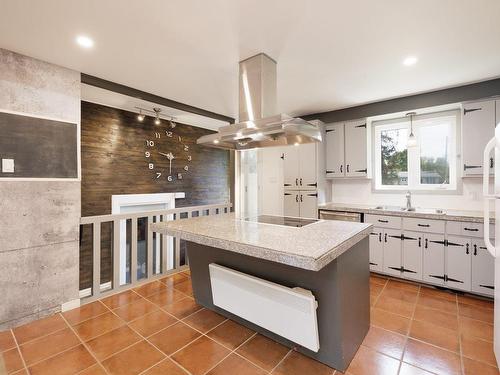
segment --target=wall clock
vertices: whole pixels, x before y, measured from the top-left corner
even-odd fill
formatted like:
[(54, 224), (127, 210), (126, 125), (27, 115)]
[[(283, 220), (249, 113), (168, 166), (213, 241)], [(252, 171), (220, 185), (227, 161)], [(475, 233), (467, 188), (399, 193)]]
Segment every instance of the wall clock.
[(150, 138), (146, 139), (144, 155), (147, 162), (147, 169), (153, 173), (153, 178), (159, 181), (164, 180), (171, 182), (178, 180), (182, 180), (185, 174), (189, 172), (189, 166), (192, 159), (188, 145), (184, 143), (182, 137), (172, 132), (173, 126), (165, 130), (161, 130), (156, 127)]

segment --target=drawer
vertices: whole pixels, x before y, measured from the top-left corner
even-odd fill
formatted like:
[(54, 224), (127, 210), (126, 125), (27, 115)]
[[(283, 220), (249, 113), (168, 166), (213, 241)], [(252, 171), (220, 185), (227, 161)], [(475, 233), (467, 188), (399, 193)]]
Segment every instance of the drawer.
[[(484, 234), (484, 227), (483, 223), (462, 222), (458, 222), (448, 221), (447, 224), (447, 234), (456, 235), (471, 237), (477, 237), (482, 238)], [(494, 237), (494, 225), (490, 223), (490, 237)]]
[(365, 214), (365, 220), (363, 220), (367, 223), (370, 223), (377, 227), (400, 229), (401, 229), (401, 217), (393, 216), (373, 215), (369, 214)]
[(413, 218), (403, 218), (403, 228), (406, 230), (425, 232), (436, 233), (445, 233), (445, 221), (441, 220), (436, 220)]
[(448, 221), (446, 224), (446, 231), (448, 235), (462, 235), (462, 222), (452, 221)]

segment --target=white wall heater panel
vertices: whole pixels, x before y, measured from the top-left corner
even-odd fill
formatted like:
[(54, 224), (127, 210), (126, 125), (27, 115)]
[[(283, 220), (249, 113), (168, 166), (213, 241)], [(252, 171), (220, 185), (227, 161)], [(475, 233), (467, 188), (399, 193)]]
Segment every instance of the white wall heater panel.
[(299, 288), (290, 288), (252, 276), (212, 263), (209, 267), (213, 301), (214, 305), (268, 330), (315, 352), (319, 351), (319, 338), (316, 312), (317, 304), (314, 296), (310, 291)]

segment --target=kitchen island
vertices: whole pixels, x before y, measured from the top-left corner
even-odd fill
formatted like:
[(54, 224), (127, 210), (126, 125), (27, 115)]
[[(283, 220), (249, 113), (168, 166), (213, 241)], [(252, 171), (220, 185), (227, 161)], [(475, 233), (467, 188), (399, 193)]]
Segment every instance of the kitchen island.
[(196, 302), (244, 325), (289, 347), (295, 347), (302, 353), (341, 371), (346, 369), (369, 329), (370, 313), (369, 282), (369, 247), (368, 236), (371, 230), (371, 224), (336, 221), (313, 220), (296, 224), (293, 218), (280, 224), (259, 219), (241, 220), (230, 214), (222, 214), (150, 224), (150, 230), (163, 234), (174, 236), (187, 241), (187, 253), (191, 270), (194, 297)]

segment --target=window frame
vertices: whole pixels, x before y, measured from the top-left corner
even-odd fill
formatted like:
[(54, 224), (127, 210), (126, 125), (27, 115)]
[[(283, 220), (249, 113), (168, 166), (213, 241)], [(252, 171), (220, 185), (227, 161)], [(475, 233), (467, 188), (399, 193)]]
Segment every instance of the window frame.
[[(372, 189), (376, 192), (402, 192), (410, 190), (415, 192), (447, 194), (448, 193), (458, 193), (460, 189), (460, 183), (461, 171), (460, 167), (461, 157), (460, 153), (461, 145), (460, 139), (461, 119), (461, 114), (460, 109), (435, 112), (432, 112), (414, 116), (413, 121), (413, 129), (418, 143), (415, 148), (408, 148), (408, 154), (407, 159), (408, 181), (408, 185), (382, 185), (381, 150), (381, 140), (380, 135), (381, 131), (396, 128), (401, 129), (406, 128), (410, 132), (410, 122), (408, 118), (404, 117), (400, 117), (384, 120), (374, 121), (371, 123), (372, 131), (372, 136), (373, 184)], [(450, 184), (423, 184), (420, 182), (421, 172), (420, 168), (421, 158), (421, 149), (419, 133), (423, 126), (422, 121), (432, 119), (438, 119), (444, 117), (453, 117), (454, 121), (448, 153), (450, 160), (449, 166)]]

